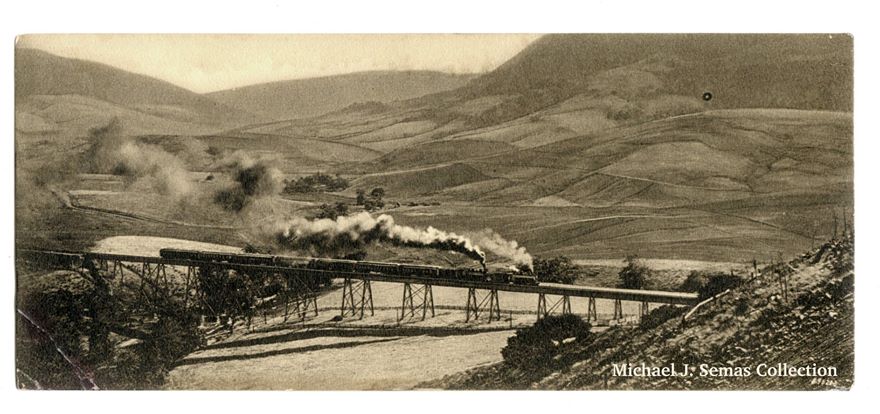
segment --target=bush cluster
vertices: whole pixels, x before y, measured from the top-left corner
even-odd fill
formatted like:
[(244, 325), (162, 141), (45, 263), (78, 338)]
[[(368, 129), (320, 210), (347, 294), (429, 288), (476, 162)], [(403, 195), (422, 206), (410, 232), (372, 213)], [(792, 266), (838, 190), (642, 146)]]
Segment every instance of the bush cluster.
[(372, 211), (380, 209), (384, 207), (385, 203), (383, 199), (386, 193), (383, 187), (377, 187), (372, 189), (368, 194), (362, 189), (358, 189), (356, 193), (356, 205), (364, 206), (364, 209), (368, 211)]
[(561, 350), (575, 343), (583, 343), (592, 339), (593, 335), (590, 331), (591, 325), (576, 315), (568, 314), (564, 315), (551, 315), (543, 318), (530, 327), (518, 329), (515, 336), (509, 338), (507, 344), (501, 351), (505, 362), (515, 367), (526, 368), (543, 365), (551, 363)]
[(324, 192), (334, 192), (343, 190), (349, 187), (349, 182), (338, 175), (333, 176), (319, 172), (308, 176), (300, 177), (294, 180), (285, 182), (284, 193), (301, 193)]

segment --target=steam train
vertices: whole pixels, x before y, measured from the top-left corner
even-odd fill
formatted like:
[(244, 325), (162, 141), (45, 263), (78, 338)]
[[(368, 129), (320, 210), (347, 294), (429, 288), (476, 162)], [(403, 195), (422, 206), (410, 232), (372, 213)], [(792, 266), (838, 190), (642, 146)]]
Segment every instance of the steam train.
[(533, 275), (507, 271), (489, 271), (485, 269), (457, 268), (451, 268), (429, 265), (406, 264), (383, 262), (347, 260), (343, 259), (311, 258), (257, 254), (225, 253), (164, 248), (160, 250), (160, 256), (167, 259), (188, 260), (195, 261), (283, 267), (329, 271), (359, 273), (372, 273), (399, 276), (419, 277), (507, 284), (534, 285), (538, 284), (537, 278)]

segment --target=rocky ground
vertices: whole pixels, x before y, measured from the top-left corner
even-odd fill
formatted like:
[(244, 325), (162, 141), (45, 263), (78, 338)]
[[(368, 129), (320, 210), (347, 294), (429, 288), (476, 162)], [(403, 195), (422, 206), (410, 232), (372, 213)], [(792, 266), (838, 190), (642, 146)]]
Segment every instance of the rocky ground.
[[(422, 386), (462, 389), (762, 389), (814, 390), (819, 389), (847, 389), (853, 384), (854, 336), (852, 237), (834, 240), (789, 262), (767, 267), (748, 282), (699, 307), (685, 320), (680, 315), (652, 328), (611, 328), (589, 343), (576, 344), (561, 350), (552, 366), (517, 369), (503, 362), (457, 374)], [(835, 367), (837, 375), (832, 377), (760, 376), (756, 371), (759, 364), (775, 365)], [(662, 367), (675, 363), (679, 372), (685, 363), (692, 367), (691, 375), (668, 377), (646, 376), (614, 376), (613, 367), (625, 363), (635, 366)], [(748, 367), (751, 375), (701, 375), (700, 363), (710, 367)], [(783, 288), (783, 280), (787, 281), (788, 289)]]

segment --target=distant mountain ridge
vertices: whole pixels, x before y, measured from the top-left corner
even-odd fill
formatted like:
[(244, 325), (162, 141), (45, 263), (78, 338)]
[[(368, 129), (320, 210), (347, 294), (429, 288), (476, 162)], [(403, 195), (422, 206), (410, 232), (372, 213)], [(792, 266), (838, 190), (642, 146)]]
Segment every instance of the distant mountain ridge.
[(207, 96), (226, 105), (279, 120), (312, 117), (347, 107), (353, 104), (368, 102), (378, 102), (383, 103), (414, 98), (435, 93), (452, 90), (463, 86), (476, 76), (429, 71), (371, 71), (332, 76), (272, 82), (209, 93)]

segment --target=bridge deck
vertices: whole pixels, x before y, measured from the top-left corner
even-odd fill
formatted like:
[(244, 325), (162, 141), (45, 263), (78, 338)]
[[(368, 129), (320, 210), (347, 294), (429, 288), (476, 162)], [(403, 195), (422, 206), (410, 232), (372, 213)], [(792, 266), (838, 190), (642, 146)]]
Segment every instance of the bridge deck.
[(428, 284), (434, 286), (441, 286), (553, 295), (580, 297), (590, 297), (600, 299), (616, 299), (628, 301), (685, 305), (695, 305), (698, 301), (698, 295), (694, 293), (625, 289), (545, 283), (537, 285), (520, 285), (449, 279), (394, 275), (390, 274), (332, 271), (294, 267), (255, 265), (174, 259), (170, 259), (154, 256), (120, 255), (116, 254), (26, 250), (18, 250), (24, 254), (66, 257), (72, 260), (81, 260), (87, 255), (96, 259), (112, 261), (199, 267), (204, 266), (221, 266), (229, 269), (272, 272), (292, 272), (304, 276), (325, 276), (397, 283)]

